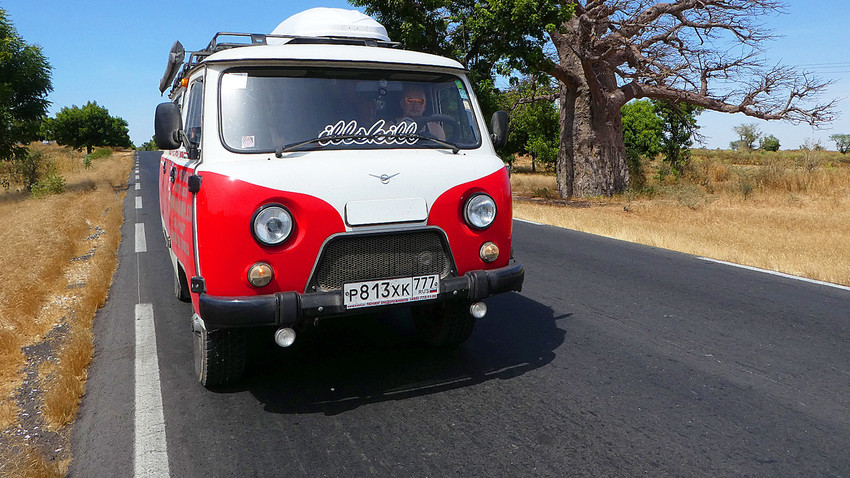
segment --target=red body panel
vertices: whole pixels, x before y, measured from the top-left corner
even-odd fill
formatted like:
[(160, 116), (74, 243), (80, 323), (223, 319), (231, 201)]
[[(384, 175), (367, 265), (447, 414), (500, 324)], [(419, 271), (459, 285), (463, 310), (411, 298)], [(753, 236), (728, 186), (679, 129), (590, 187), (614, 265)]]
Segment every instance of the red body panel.
[[(171, 160), (163, 159), (164, 167), (160, 166), (160, 206), (171, 243), (171, 247), (183, 267), (187, 277), (192, 277), (195, 269), (192, 230), (192, 195), (188, 192), (187, 179), (192, 173), (192, 169), (178, 165)], [(174, 171), (174, 182), (170, 180), (172, 168)]]
[[(197, 203), (198, 238), (201, 269), (209, 294), (217, 296), (242, 296), (273, 293), (280, 291), (296, 291), (302, 293), (323, 242), (331, 235), (346, 231), (342, 219), (330, 204), (311, 196), (266, 188), (213, 173), (203, 173), (203, 182)], [(260, 245), (253, 237), (251, 222), (254, 213), (262, 206), (271, 203), (277, 203), (287, 207), (295, 221), (291, 237), (279, 246)], [(250, 266), (259, 260), (269, 263), (274, 268), (274, 277), (270, 284), (262, 288), (252, 287), (247, 280), (247, 272)]]
[[(215, 296), (250, 296), (286, 291), (303, 292), (322, 246), (329, 236), (346, 231), (342, 216), (331, 204), (310, 195), (281, 191), (249, 183), (212, 172), (202, 172), (202, 187), (197, 196), (197, 228), (201, 273), (205, 280), (207, 294)], [(500, 169), (486, 177), (451, 188), (437, 198), (429, 211), (428, 225), (439, 227), (446, 233), (459, 276), (471, 270), (493, 269), (506, 266), (510, 259), (512, 221), (509, 179), (506, 170)], [(173, 250), (189, 278), (195, 275), (192, 236), (192, 198), (186, 187), (186, 180), (193, 170), (177, 165), (175, 181), (171, 185), (169, 177), (173, 163), (165, 161), (166, 169), (160, 178), (161, 212), (165, 214)], [(280, 246), (265, 246), (255, 241), (251, 228), (252, 215), (262, 206), (271, 203), (281, 204), (289, 210), (294, 220), (292, 236)], [(463, 209), (466, 200), (477, 192), (485, 192), (493, 198), (497, 206), (496, 220), (488, 229), (481, 231), (470, 228), (465, 222)], [(262, 288), (252, 287), (246, 279), (249, 266), (259, 261), (268, 262), (274, 268), (274, 278), (270, 284)], [(498, 244), (501, 254), (495, 262), (487, 264), (479, 258), (479, 249), (486, 240)], [(197, 311), (197, 294), (191, 294)]]
[[(458, 276), (472, 270), (492, 269), (506, 266), (510, 259), (510, 253), (512, 230), (512, 206), (508, 173), (502, 168), (496, 172), (481, 179), (454, 187), (442, 194), (434, 203), (429, 213), (428, 223), (443, 229), (447, 235), (457, 268)], [(464, 218), (464, 204), (469, 197), (480, 192), (484, 192), (490, 195), (496, 203), (497, 213), (494, 223), (485, 230), (481, 231), (470, 228)], [(480, 248), (485, 241), (492, 241), (499, 247), (500, 257), (492, 263), (484, 263), (479, 256)]]

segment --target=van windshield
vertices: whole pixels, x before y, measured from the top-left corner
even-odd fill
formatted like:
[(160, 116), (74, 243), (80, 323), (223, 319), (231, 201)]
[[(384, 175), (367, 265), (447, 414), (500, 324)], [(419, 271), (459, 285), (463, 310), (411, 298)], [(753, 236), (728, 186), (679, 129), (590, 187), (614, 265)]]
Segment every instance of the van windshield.
[(220, 90), (221, 139), (227, 148), (239, 152), (270, 152), (293, 149), (314, 149), (439, 148), (449, 145), (462, 149), (476, 148), (480, 145), (481, 137), (475, 119), (469, 93), (459, 77), (442, 73), (332, 68), (246, 68), (228, 69), (221, 77)]

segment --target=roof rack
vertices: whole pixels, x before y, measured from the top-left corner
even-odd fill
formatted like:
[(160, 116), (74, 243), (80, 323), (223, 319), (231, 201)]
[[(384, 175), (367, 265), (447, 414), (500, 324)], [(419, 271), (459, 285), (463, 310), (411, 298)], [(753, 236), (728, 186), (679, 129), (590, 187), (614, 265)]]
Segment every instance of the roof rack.
[[(234, 48), (253, 46), (269, 45), (268, 39), (279, 39), (279, 42), (274, 42), (270, 44), (314, 44), (349, 45), (392, 48), (396, 48), (400, 46), (399, 42), (386, 41), (369, 38), (317, 36), (303, 36), (283, 34), (269, 34), (226, 32), (217, 32), (206, 47), (200, 51), (189, 52), (189, 57), (174, 79), (170, 94), (174, 92), (180, 85), (181, 80), (194, 68), (208, 57), (214, 53)], [(247, 41), (240, 42), (228, 41), (222, 41), (222, 37), (233, 37)]]

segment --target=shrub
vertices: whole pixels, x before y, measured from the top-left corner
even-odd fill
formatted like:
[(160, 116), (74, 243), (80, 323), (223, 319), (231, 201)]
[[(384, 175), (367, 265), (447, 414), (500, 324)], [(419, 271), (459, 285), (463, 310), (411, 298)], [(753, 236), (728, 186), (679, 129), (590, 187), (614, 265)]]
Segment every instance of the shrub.
[(786, 179), (787, 173), (787, 169), (783, 161), (776, 159), (765, 161), (763, 166), (758, 167), (753, 179), (758, 186), (763, 190), (773, 190), (784, 189), (787, 183)]
[(23, 185), (26, 190), (31, 192), (40, 179), (54, 169), (53, 161), (45, 157), (42, 151), (22, 148), (11, 161), (5, 164), (2, 185), (8, 190), (12, 184), (18, 184)]
[(778, 139), (772, 135), (766, 136), (768, 137), (761, 138), (760, 143), (760, 149), (767, 151), (778, 151), (780, 147), (780, 143)]
[(98, 159), (111, 156), (113, 153), (112, 149), (108, 148), (99, 148), (89, 155), (90, 156), (92, 160)]
[(65, 191), (65, 180), (61, 175), (54, 171), (50, 171), (46, 176), (46, 177), (38, 181), (32, 188), (31, 193), (33, 197), (43, 197), (52, 194), (59, 194)]
[(697, 210), (711, 203), (714, 200), (709, 195), (698, 186), (690, 184), (681, 184), (674, 189), (673, 193), (675, 198), (679, 205), (685, 206), (693, 210)]
[(558, 197), (558, 194), (554, 191), (550, 190), (547, 186), (543, 188), (539, 188), (535, 189), (534, 193), (534, 197), (545, 199), (554, 199)]

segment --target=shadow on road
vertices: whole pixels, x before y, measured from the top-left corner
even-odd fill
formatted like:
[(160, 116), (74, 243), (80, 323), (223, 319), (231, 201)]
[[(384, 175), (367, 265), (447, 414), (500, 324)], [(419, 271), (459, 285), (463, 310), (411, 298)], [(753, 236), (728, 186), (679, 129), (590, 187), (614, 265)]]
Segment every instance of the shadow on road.
[(278, 349), (273, 343), (263, 344), (249, 366), (248, 375), (237, 387), (239, 391), (247, 390), (263, 403), (268, 412), (291, 414), (313, 413), (338, 414), (366, 404), (426, 395), (469, 386), (496, 379), (508, 380), (552, 362), (556, 350), (564, 340), (564, 330), (557, 328), (557, 321), (570, 316), (555, 317), (551, 308), (516, 294), (508, 294), (487, 299), (489, 314), (477, 323), (472, 337), (460, 348), (445, 350), (431, 349), (416, 339), (409, 313), (398, 311), (353, 318), (329, 319), (301, 334), (290, 349)]

